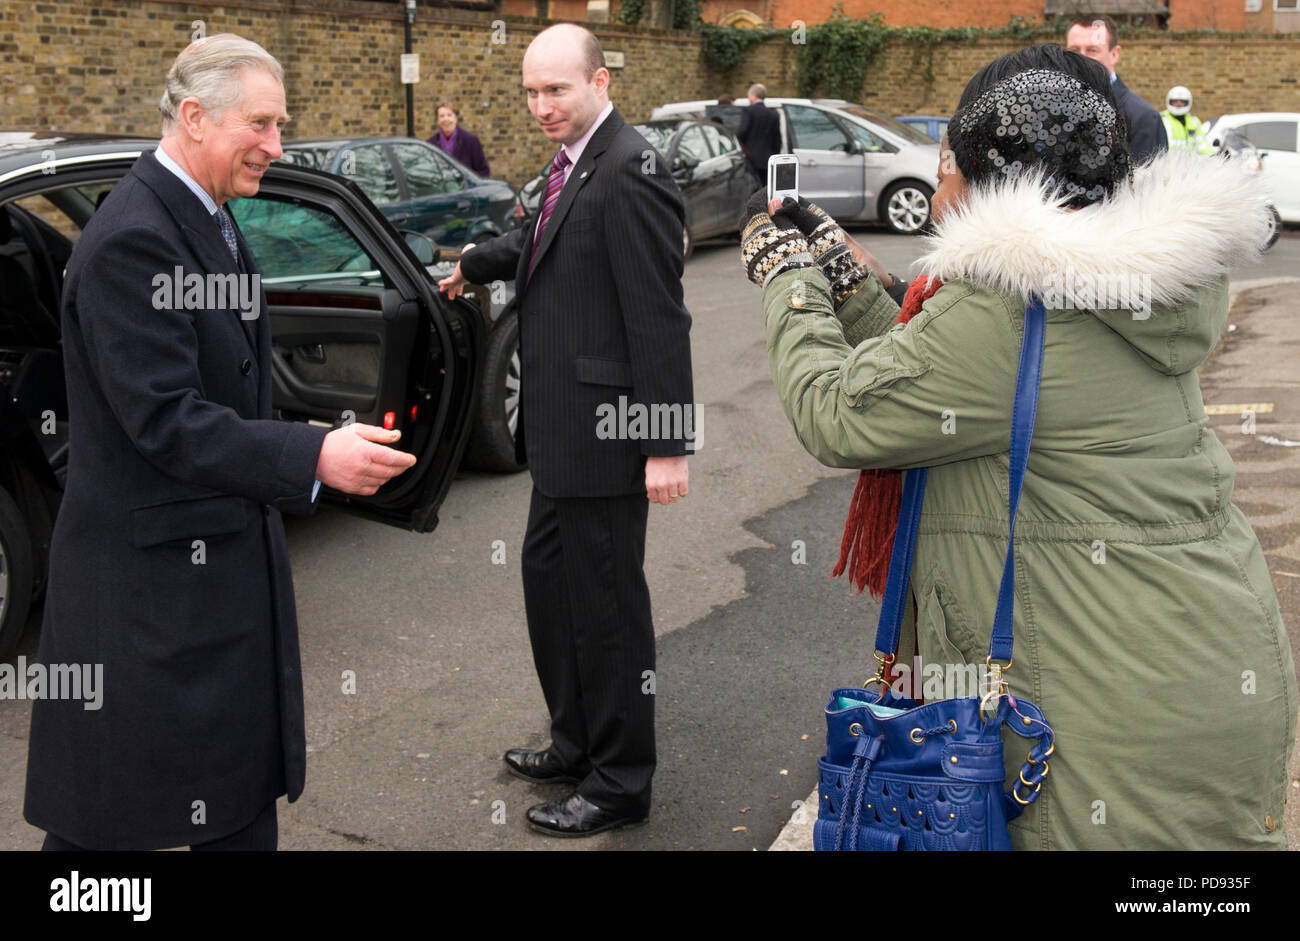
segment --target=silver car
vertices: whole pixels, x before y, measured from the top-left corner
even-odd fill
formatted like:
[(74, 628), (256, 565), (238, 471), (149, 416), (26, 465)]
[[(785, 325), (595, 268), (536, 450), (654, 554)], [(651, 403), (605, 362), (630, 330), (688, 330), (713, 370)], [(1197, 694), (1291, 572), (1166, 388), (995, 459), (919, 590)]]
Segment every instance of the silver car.
[[(900, 234), (918, 233), (930, 220), (930, 199), (938, 183), (939, 144), (918, 130), (881, 113), (844, 100), (767, 97), (765, 104), (779, 113), (784, 151), (798, 156), (800, 193), (842, 221), (881, 222)], [(736, 106), (719, 108), (712, 99), (668, 104), (655, 109), (650, 118), (709, 116), (724, 121), (738, 113)], [(743, 97), (737, 104), (746, 107)]]

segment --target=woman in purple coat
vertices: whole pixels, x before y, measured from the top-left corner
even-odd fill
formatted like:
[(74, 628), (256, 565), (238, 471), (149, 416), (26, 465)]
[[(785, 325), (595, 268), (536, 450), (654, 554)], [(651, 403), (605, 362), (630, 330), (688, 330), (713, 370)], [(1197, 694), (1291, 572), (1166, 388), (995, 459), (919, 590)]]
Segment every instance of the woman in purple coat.
[(440, 103), (436, 108), (438, 130), (428, 139), (428, 143), (439, 148), (454, 159), (468, 167), (481, 177), (489, 177), (489, 168), (480, 142), (476, 135), (463, 128), (458, 126), (458, 116), (454, 108), (448, 103)]

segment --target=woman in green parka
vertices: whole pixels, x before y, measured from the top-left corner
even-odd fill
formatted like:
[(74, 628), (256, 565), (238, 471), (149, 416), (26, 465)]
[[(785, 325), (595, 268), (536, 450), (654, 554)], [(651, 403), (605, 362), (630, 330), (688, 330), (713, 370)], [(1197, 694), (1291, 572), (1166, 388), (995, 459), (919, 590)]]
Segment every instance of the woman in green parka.
[[(742, 235), (746, 268), (762, 289), (773, 381), (801, 443), (826, 466), (872, 469), (930, 467), (911, 578), (922, 663), (984, 664), (1008, 533), (1008, 457), (1011, 416), (1026, 300), (1035, 293), (1047, 307), (1046, 345), (1036, 424), (1016, 529), (1015, 658), (1007, 677), (1011, 691), (1037, 702), (1055, 732), (1056, 751), (1039, 797), (1009, 828), (1016, 849), (1286, 849), (1283, 810), (1297, 711), (1296, 669), (1262, 550), (1244, 515), (1231, 503), (1235, 468), (1208, 424), (1195, 369), (1210, 356), (1228, 317), (1228, 267), (1254, 259), (1267, 236), (1267, 209), (1253, 183), (1232, 164), (1174, 152), (1130, 169), (1124, 130), (1103, 68), (1058, 46), (1045, 44), (994, 61), (971, 80), (950, 125), (933, 206), (935, 229), (901, 311), (876, 274), (853, 260), (840, 227), (807, 203), (768, 215), (758, 193)], [(865, 476), (853, 508), (897, 513), (897, 486), (884, 474)], [(891, 534), (860, 546), (857, 576), (879, 589)], [(1008, 781), (1024, 762), (1024, 741), (1006, 733)]]

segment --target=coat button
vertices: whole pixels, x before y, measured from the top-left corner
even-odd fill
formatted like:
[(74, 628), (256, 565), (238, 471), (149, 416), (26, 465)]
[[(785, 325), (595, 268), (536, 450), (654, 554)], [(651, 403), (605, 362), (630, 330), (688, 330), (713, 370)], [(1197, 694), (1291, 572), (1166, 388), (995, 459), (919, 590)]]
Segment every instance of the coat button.
[(241, 374), (247, 376), (251, 372), (252, 364), (249, 359), (244, 359), (240, 365)]

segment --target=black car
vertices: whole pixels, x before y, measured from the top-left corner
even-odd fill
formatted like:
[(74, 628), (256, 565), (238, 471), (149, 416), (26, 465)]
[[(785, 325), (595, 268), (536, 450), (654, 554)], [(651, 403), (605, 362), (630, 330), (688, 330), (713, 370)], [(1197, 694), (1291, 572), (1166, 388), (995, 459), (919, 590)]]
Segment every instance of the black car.
[(520, 211), (514, 188), (505, 181), (483, 178), (427, 142), (406, 138), (359, 138), (285, 141), (281, 161), (341, 175), (355, 182), (396, 228), (422, 233), (439, 245), (455, 248), (502, 233), (511, 227)]
[[(721, 124), (708, 120), (663, 119), (646, 121), (632, 125), (651, 145), (644, 157), (665, 161), (682, 193), (686, 217), (683, 235), (683, 255), (689, 258), (697, 240), (737, 233), (739, 215), (749, 196), (761, 185), (733, 133)], [(539, 175), (521, 190), (520, 199), (528, 214), (534, 214), (545, 186), (545, 175)]]
[[(274, 406), (277, 419), (335, 425), (353, 420), (402, 430), (401, 447), (419, 456), (416, 466), (367, 498), (323, 490), (324, 498), (365, 517), (420, 532), (430, 531), (467, 443), (486, 465), (514, 471), (512, 396), (518, 405), (517, 329), (509, 295), (478, 289), (478, 300), (449, 301), (439, 293), (430, 268), (435, 249), (425, 237), (399, 233), (353, 183), (336, 175), (276, 163), (264, 175), (258, 196), (228, 203), (261, 269), (272, 333)], [(59, 317), (62, 275), (76, 240), (104, 197), (155, 139), (0, 134), (0, 659), (19, 642), (31, 601), (43, 592), (51, 533), (66, 476), (68, 428)]]

